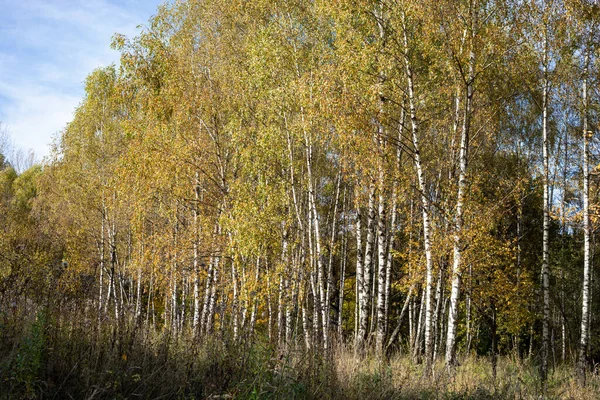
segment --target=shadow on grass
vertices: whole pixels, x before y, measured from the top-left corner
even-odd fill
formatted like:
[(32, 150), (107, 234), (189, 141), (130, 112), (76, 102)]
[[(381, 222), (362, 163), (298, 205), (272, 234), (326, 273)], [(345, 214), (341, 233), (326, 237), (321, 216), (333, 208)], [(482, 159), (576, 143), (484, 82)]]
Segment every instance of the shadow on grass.
[[(527, 361), (505, 357), (499, 358), (497, 379), (492, 377), (490, 361), (485, 358), (465, 358), (453, 376), (449, 376), (441, 361), (434, 364), (434, 378), (424, 378), (421, 365), (413, 363), (410, 358), (399, 354), (388, 360), (356, 357), (352, 349), (338, 343), (328, 358), (294, 346), (278, 350), (259, 334), (254, 340), (233, 341), (225, 332), (217, 332), (209, 338), (194, 338), (189, 331), (175, 335), (167, 331), (156, 332), (139, 324), (111, 324), (82, 319), (77, 324), (70, 318), (55, 318), (39, 313), (36, 317), (21, 325), (20, 329), (1, 330), (0, 379), (0, 399), (306, 399), (538, 399), (541, 395), (537, 366)], [(591, 375), (587, 388), (579, 388), (575, 383), (572, 365), (560, 365), (550, 375), (547, 399), (600, 399), (600, 380), (597, 375)]]

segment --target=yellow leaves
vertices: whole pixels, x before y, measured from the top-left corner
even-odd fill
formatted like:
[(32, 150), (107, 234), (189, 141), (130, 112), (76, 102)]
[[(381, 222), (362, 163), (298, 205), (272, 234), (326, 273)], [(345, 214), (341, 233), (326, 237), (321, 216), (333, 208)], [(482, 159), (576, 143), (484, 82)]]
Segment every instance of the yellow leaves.
[(115, 33), (112, 38), (111, 43), (111, 48), (115, 50), (120, 51), (124, 48), (126, 43), (126, 39), (125, 35), (117, 33)]

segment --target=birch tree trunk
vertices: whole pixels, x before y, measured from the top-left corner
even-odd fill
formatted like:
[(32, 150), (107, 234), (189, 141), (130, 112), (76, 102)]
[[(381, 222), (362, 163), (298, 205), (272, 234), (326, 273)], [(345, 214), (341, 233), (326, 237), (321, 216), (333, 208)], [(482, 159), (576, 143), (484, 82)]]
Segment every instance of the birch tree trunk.
[(372, 183), (369, 190), (368, 212), (367, 219), (367, 232), (365, 254), (363, 269), (363, 284), (361, 288), (361, 299), (359, 317), (359, 333), (360, 341), (364, 341), (368, 330), (369, 316), (369, 308), (371, 300), (371, 278), (375, 237), (374, 227), (375, 223), (375, 187)]
[[(339, 199), (339, 195), (342, 175), (340, 170), (337, 175), (337, 181), (331, 228), (331, 240), (329, 246), (329, 259), (326, 277), (327, 282), (325, 300), (326, 298), (324, 317), (328, 321), (323, 325), (323, 329), (327, 328), (329, 330), (330, 309), (331, 295), (331, 291), (333, 284), (333, 270), (334, 252), (334, 248), (337, 230), (336, 224)], [(329, 340), (329, 332), (323, 338)], [(329, 343), (325, 344), (325, 349), (327, 350)]]
[[(136, 300), (135, 312), (135, 316), (136, 320), (141, 316), (142, 308), (141, 300), (142, 292), (142, 267), (141, 263), (138, 267), (137, 276)], [(142, 238), (142, 242), (140, 245), (140, 259), (143, 259), (144, 249), (145, 249), (143, 241), (143, 236)]]
[[(207, 276), (206, 276), (204, 297), (203, 302), (202, 314), (200, 324), (200, 330), (203, 334), (206, 330), (206, 326), (208, 318), (210, 296), (211, 284), (213, 273), (213, 263), (212, 257), (208, 264)], [(202, 266), (204, 267), (204, 263)]]
[(414, 288), (414, 283), (409, 289), (407, 296), (404, 303), (400, 314), (398, 318), (398, 322), (396, 327), (390, 336), (386, 346), (386, 350), (391, 346), (398, 335), (401, 327), (404, 316), (408, 308), (412, 298), (412, 292)]
[(271, 281), (270, 277), (271, 273), (268, 260), (266, 260), (265, 264), (267, 285), (266, 290), (268, 317), (268, 336), (269, 342), (272, 342), (272, 336), (273, 314), (273, 310), (271, 298)]
[[(346, 229), (344, 229), (342, 239), (342, 250), (340, 260), (340, 280), (338, 302), (338, 322), (337, 320), (338, 335), (339, 339), (343, 340), (343, 309), (345, 289), (345, 281), (346, 267), (348, 259), (348, 235)], [(347, 201), (346, 197), (347, 193), (347, 186), (344, 190), (342, 202), (343, 206), (342, 214), (344, 219), (344, 227), (348, 227), (347, 210)]]
[(466, 90), (463, 121), (461, 136), (459, 158), (459, 171), (457, 196), (453, 246), (453, 262), (451, 291), (446, 346), (446, 363), (450, 371), (456, 362), (455, 358), (456, 346), (456, 333), (458, 322), (458, 302), (460, 294), (460, 284), (462, 272), (462, 253), (463, 249), (462, 234), (464, 220), (463, 216), (464, 198), (467, 188), (467, 173), (470, 129), (474, 83), (475, 77), (475, 58), (474, 41), (477, 30), (477, 18), (476, 13), (471, 7), (470, 11), (471, 27), (472, 32), (471, 39), (469, 57), (468, 75), (466, 81)]
[(433, 355), (432, 357), (434, 361), (438, 355), (439, 344), (442, 339), (440, 336), (441, 331), (440, 327), (442, 323), (441, 318), (442, 306), (444, 294), (444, 288), (442, 284), (444, 277), (445, 265), (439, 271), (435, 297), (436, 299), (436, 305), (432, 324), (432, 328), (434, 332), (435, 336), (433, 339)]
[[(395, 179), (394, 182), (392, 192), (391, 219), (388, 237), (388, 243), (386, 267), (385, 278), (384, 308), (385, 322), (385, 331), (387, 332), (388, 328), (390, 295), (391, 283), (391, 278), (393, 262), (392, 252), (394, 248), (394, 238), (397, 230), (396, 226), (397, 220), (398, 192), (398, 183)], [(398, 143), (402, 142), (402, 136), (404, 129), (405, 111), (403, 106), (401, 110), (400, 121), (398, 131)], [(401, 148), (399, 145), (396, 150), (396, 170), (400, 171), (401, 154), (402, 154)]]
[(361, 307), (363, 303), (364, 285), (365, 287), (364, 278), (364, 267), (362, 255), (362, 248), (361, 215), (360, 206), (357, 204), (356, 211), (355, 232), (357, 245), (356, 248), (356, 274), (355, 278), (356, 294), (355, 321), (355, 349), (361, 349), (364, 341), (364, 332), (361, 336), (360, 326)]
[(413, 72), (411, 62), (409, 58), (409, 48), (407, 27), (406, 26), (405, 16), (403, 13), (403, 23), (404, 57), (407, 76), (409, 106), (410, 112), (412, 140), (414, 151), (414, 161), (422, 204), (424, 247), (426, 259), (426, 284), (424, 292), (425, 310), (425, 322), (424, 326), (425, 336), (425, 376), (430, 374), (432, 350), (431, 336), (432, 308), (432, 298), (433, 264), (431, 246), (431, 234), (429, 210), (429, 200), (426, 194), (426, 184), (422, 166), (420, 154), (418, 120), (416, 114), (416, 103), (414, 89)]
[(384, 177), (383, 168), (380, 160), (378, 186), (379, 186), (378, 207), (378, 230), (377, 234), (378, 252), (377, 301), (377, 323), (376, 350), (379, 356), (382, 354), (385, 337), (386, 316), (385, 311), (385, 302), (387, 253), (386, 238), (386, 208), (384, 190)]
[[(259, 298), (258, 293), (253, 296), (252, 308), (250, 320), (250, 326), (249, 337), (253, 337), (256, 324), (257, 312), (258, 308)], [(255, 273), (255, 278), (254, 285), (256, 294), (258, 292), (258, 288), (257, 288), (260, 275), (260, 257), (257, 258)]]
[(212, 332), (215, 313), (215, 309), (217, 293), (218, 277), (220, 258), (219, 256), (213, 256), (213, 262), (214, 266), (213, 267), (212, 279), (210, 291), (210, 297), (207, 315), (207, 321), (205, 329), (205, 333), (208, 334)]
[(548, 95), (549, 87), (547, 66), (548, 60), (547, 37), (549, 28), (545, 27), (543, 43), (543, 110), (542, 129), (543, 141), (542, 145), (543, 159), (543, 224), (542, 275), (543, 308), (542, 331), (542, 340), (541, 363), (540, 369), (542, 382), (544, 382), (543, 391), (546, 392), (546, 386), (548, 365), (550, 304), (549, 287), (549, 239), (550, 219), (549, 176), (549, 171), (548, 132), (547, 128), (548, 116)]
[(589, 140), (592, 134), (588, 130), (588, 95), (587, 91), (589, 55), (587, 49), (585, 49), (582, 96), (583, 110), (582, 122), (583, 128), (583, 220), (584, 242), (584, 259), (582, 297), (582, 306), (581, 333), (579, 347), (579, 356), (577, 372), (579, 382), (583, 387), (586, 383), (587, 355), (589, 325), (590, 295), (591, 247), (590, 217), (589, 214), (589, 184), (590, 180), (589, 165), (590, 152), (589, 147)]
[(107, 308), (103, 304), (103, 285), (104, 287), (103, 278), (105, 266), (105, 215), (104, 200), (102, 201), (101, 222), (101, 238), (99, 246), (100, 258), (100, 265), (99, 288), (99, 301), (98, 305), (99, 319), (100, 321), (101, 319), (102, 310)]
[(277, 342), (278, 348), (282, 348), (284, 341), (285, 324), (284, 313), (284, 284), (283, 275), (279, 274), (278, 290), (277, 313)]
[(306, 296), (306, 288), (305, 286), (303, 296), (305, 301), (302, 301), (301, 311), (302, 315), (302, 321), (305, 343), (305, 347), (308, 352), (312, 347), (312, 343), (309, 325), (307, 311), (307, 307), (305, 303), (307, 302), (308, 296)]
[(420, 360), (422, 348), (422, 339), (424, 328), (424, 317), (426, 306), (426, 290), (422, 290), (421, 300), (419, 305), (418, 320), (417, 326), (415, 330), (415, 336), (413, 346), (413, 358), (419, 360)]
[(194, 198), (195, 202), (193, 208), (194, 239), (193, 244), (193, 258), (194, 296), (194, 308), (192, 328), (195, 337), (198, 332), (198, 328), (200, 317), (200, 274), (199, 251), (198, 249), (199, 245), (199, 237), (200, 231), (198, 218), (199, 216), (198, 210), (200, 198), (199, 174), (196, 172), (194, 190)]
[(238, 278), (237, 273), (236, 264), (233, 260), (231, 263), (231, 268), (233, 288), (232, 318), (233, 320), (233, 338), (234, 342), (237, 342), (239, 333), (239, 299)]
[[(384, 119), (385, 115), (384, 94), (385, 75), (384, 68), (380, 63), (378, 81), (379, 93), (379, 107), (377, 119), (377, 133), (376, 140), (378, 151), (378, 229), (377, 234), (378, 256), (377, 283), (377, 318), (376, 351), (378, 355), (382, 355), (385, 336), (386, 320), (385, 303), (387, 251), (386, 240), (386, 222), (385, 181), (385, 177), (383, 163), (385, 156), (385, 136)], [(379, 37), (381, 44), (381, 48), (378, 54), (378, 58), (383, 56), (385, 52), (385, 42), (386, 38), (384, 8), (383, 3), (381, 0), (377, 5), (374, 13), (376, 17), (379, 33)], [(383, 59), (377, 61), (383, 64)]]
[[(564, 132), (563, 155), (562, 182), (561, 213), (561, 249), (564, 255), (565, 243), (567, 229), (566, 224), (566, 202), (567, 180), (568, 141), (568, 131), (565, 125)], [(561, 361), (565, 363), (566, 357), (566, 321), (565, 298), (565, 286), (564, 265), (561, 265), (560, 277), (561, 283), (561, 289), (560, 298), (561, 304), (560, 308), (561, 314), (560, 322), (561, 324)], [(565, 124), (567, 119), (565, 115)]]

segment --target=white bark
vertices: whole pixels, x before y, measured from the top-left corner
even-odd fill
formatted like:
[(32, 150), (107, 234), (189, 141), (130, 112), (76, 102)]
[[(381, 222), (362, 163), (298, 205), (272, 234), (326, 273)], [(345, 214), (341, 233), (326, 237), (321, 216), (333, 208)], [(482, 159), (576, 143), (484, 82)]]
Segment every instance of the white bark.
[[(142, 284), (142, 267), (141, 263), (138, 267), (137, 276), (136, 300), (135, 313), (135, 315), (136, 319), (140, 317), (141, 313), (141, 309), (142, 305), (141, 306)], [(143, 259), (144, 247), (143, 242), (140, 247), (140, 259)]]
[(355, 346), (358, 350), (362, 347), (364, 339), (364, 334), (361, 335), (359, 326), (359, 322), (361, 313), (361, 306), (363, 302), (364, 286), (364, 266), (362, 256), (362, 242), (361, 221), (362, 217), (361, 215), (360, 206), (357, 205), (356, 210), (355, 232), (357, 245), (356, 248), (356, 274), (355, 278), (356, 294), (355, 323)]
[(284, 334), (285, 330), (284, 307), (284, 284), (283, 275), (279, 274), (278, 290), (277, 313), (277, 342), (279, 349), (283, 344)]
[(104, 306), (103, 301), (103, 288), (104, 284), (103, 281), (103, 277), (105, 266), (105, 216), (104, 199), (103, 201), (101, 215), (101, 238), (99, 248), (100, 246), (100, 265), (99, 288), (99, 298), (98, 309), (100, 315), (103, 309), (106, 310), (106, 306)]
[(547, 128), (548, 114), (548, 96), (549, 87), (547, 65), (548, 62), (547, 57), (548, 52), (547, 47), (547, 27), (545, 27), (545, 33), (543, 47), (544, 54), (543, 55), (543, 114), (542, 126), (543, 142), (542, 146), (543, 158), (543, 226), (542, 272), (543, 311), (542, 328), (541, 377), (545, 385), (547, 379), (549, 338), (549, 322), (550, 316), (549, 301), (549, 240), (550, 218), (549, 178), (549, 173), (548, 132)]
[(466, 91), (463, 121), (461, 136), (459, 158), (459, 172), (454, 233), (452, 279), (446, 346), (446, 363), (449, 368), (455, 364), (456, 333), (458, 322), (458, 302), (460, 294), (460, 284), (462, 273), (462, 257), (463, 245), (462, 241), (464, 217), (463, 216), (464, 198), (467, 188), (467, 173), (470, 130), (475, 73), (475, 58), (474, 41), (477, 31), (477, 19), (475, 10), (470, 9), (471, 27), (471, 39), (469, 57), (468, 75), (466, 78)]
[[(379, 111), (377, 119), (377, 135), (376, 139), (378, 150), (378, 229), (377, 234), (378, 256), (377, 285), (377, 317), (376, 350), (379, 356), (383, 351), (387, 316), (385, 306), (387, 252), (386, 239), (386, 201), (384, 192), (385, 188), (385, 177), (383, 165), (383, 161), (385, 156), (385, 137), (384, 118), (385, 114), (384, 95), (385, 72), (383, 68), (380, 64), (379, 69)], [(379, 39), (381, 43), (381, 50), (378, 56), (383, 56), (386, 37), (384, 22), (385, 18), (383, 5), (381, 1), (376, 7), (375, 13), (379, 32)]]
[(380, 164), (379, 171), (379, 185), (378, 208), (378, 227), (377, 236), (378, 252), (377, 303), (377, 324), (376, 345), (377, 353), (382, 354), (385, 335), (386, 318), (385, 309), (386, 272), (387, 258), (386, 233), (386, 208), (384, 192), (384, 175), (382, 166)]
[[(345, 282), (346, 266), (348, 258), (347, 250), (348, 240), (348, 236), (345, 229), (342, 238), (342, 248), (340, 262), (340, 280), (338, 302), (338, 318), (337, 325), (339, 338), (343, 340), (343, 309), (345, 289)], [(347, 200), (346, 198), (347, 190), (345, 186), (343, 197), (343, 209), (342, 213), (344, 217), (344, 227), (348, 227), (347, 214)]]
[[(342, 176), (341, 171), (338, 172), (334, 205), (332, 218), (331, 231), (331, 238), (329, 246), (329, 257), (328, 268), (326, 276), (326, 280), (327, 282), (325, 300), (326, 298), (324, 314), (323, 318), (327, 320), (323, 325), (323, 329), (329, 330), (331, 291), (333, 284), (333, 273), (334, 249), (337, 230), (337, 215), (339, 199), (339, 195)], [(329, 333), (324, 335), (324, 340), (329, 340)], [(326, 343), (325, 348), (326, 350), (330, 344)]]
[(586, 48), (585, 52), (583, 82), (582, 94), (583, 112), (582, 122), (583, 128), (583, 215), (584, 249), (583, 283), (582, 292), (582, 308), (581, 333), (579, 347), (578, 376), (581, 384), (585, 386), (587, 363), (587, 350), (589, 338), (590, 283), (591, 257), (591, 235), (589, 209), (589, 189), (590, 175), (589, 168), (590, 158), (589, 141), (591, 133), (588, 129), (588, 95), (587, 91), (589, 55)]
[(231, 270), (233, 286), (233, 302), (232, 306), (233, 332), (233, 338), (234, 342), (237, 342), (239, 333), (239, 297), (238, 280), (237, 273), (236, 264), (233, 260), (231, 263)]
[(369, 190), (368, 212), (367, 219), (367, 232), (365, 253), (363, 269), (363, 280), (360, 309), (359, 314), (359, 332), (360, 342), (364, 341), (367, 333), (369, 318), (369, 308), (371, 300), (371, 278), (375, 237), (374, 227), (375, 221), (375, 186), (372, 184)]
[[(398, 183), (395, 179), (393, 186), (392, 195), (391, 216), (390, 231), (388, 235), (388, 243), (386, 267), (385, 280), (384, 306), (385, 324), (385, 331), (387, 332), (388, 327), (389, 315), (390, 291), (391, 285), (391, 277), (393, 261), (392, 254), (394, 242), (394, 237), (396, 233), (398, 193)], [(405, 114), (404, 107), (402, 107), (398, 132), (398, 143), (402, 142), (402, 136), (404, 128), (404, 124)], [(401, 154), (402, 154), (400, 145), (398, 145), (396, 152), (396, 167), (397, 171), (400, 171)]]
[(250, 319), (250, 332), (249, 334), (251, 338), (254, 334), (256, 323), (257, 311), (258, 307), (259, 299), (257, 287), (260, 274), (260, 257), (257, 259), (255, 272), (254, 293), (252, 305), (252, 309)]
[[(211, 284), (213, 272), (213, 263), (211, 257), (208, 267), (206, 279), (205, 283), (205, 287), (202, 312), (200, 323), (200, 330), (203, 334), (206, 329), (206, 322), (208, 319), (209, 307)], [(201, 265), (204, 267), (204, 264)]]
[(315, 258), (317, 270), (318, 296), (319, 304), (319, 309), (321, 313), (321, 326), (324, 351), (327, 351), (328, 343), (329, 319), (327, 314), (328, 306), (327, 308), (328, 299), (326, 298), (324, 272), (324, 263), (321, 245), (320, 224), (318, 213), (316, 207), (316, 195), (313, 184), (312, 165), (312, 142), (305, 135), (307, 150), (307, 167), (309, 191), (309, 203), (312, 221), (312, 225), (314, 229), (314, 242)]
[(200, 231), (198, 218), (199, 216), (198, 210), (200, 198), (199, 173), (196, 173), (195, 185), (194, 190), (195, 201), (193, 209), (194, 238), (193, 245), (193, 266), (194, 288), (194, 309), (192, 327), (195, 336), (198, 332), (198, 326), (200, 318), (200, 274), (199, 253), (198, 249), (199, 245), (199, 237)]
[(411, 124), (411, 129), (414, 152), (414, 161), (422, 204), (424, 247), (426, 259), (426, 268), (425, 305), (425, 322), (424, 326), (425, 334), (425, 374), (429, 375), (430, 371), (432, 351), (431, 341), (432, 303), (433, 259), (432, 259), (431, 232), (429, 210), (429, 200), (426, 194), (427, 189), (420, 155), (419, 138), (419, 131), (418, 120), (416, 114), (416, 102), (414, 89), (413, 72), (411, 62), (409, 58), (409, 49), (407, 28), (405, 24), (405, 17), (403, 14), (403, 21), (404, 57), (407, 76), (409, 105)]
[(267, 259), (265, 263), (267, 283), (266, 291), (266, 295), (268, 315), (268, 334), (269, 342), (272, 342), (272, 336), (273, 314), (273, 309), (271, 299), (271, 281), (270, 277), (271, 273), (268, 260)]

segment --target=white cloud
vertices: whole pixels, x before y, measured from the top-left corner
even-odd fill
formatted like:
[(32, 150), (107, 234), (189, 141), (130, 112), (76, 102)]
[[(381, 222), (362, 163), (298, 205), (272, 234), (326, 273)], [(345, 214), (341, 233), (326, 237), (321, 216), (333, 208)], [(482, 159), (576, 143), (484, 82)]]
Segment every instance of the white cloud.
[(65, 0), (35, 0), (16, 2), (9, 0), (0, 0), (0, 9), (4, 11), (3, 24), (0, 28), (0, 117), (17, 145), (24, 149), (33, 149), (39, 157), (48, 156), (51, 141), (54, 134), (64, 128), (71, 119), (74, 110), (83, 97), (83, 80), (93, 69), (118, 62), (119, 54), (109, 48), (112, 35), (117, 32), (133, 37), (138, 31), (137, 26), (146, 22), (161, 1), (134, 0), (113, 2), (106, 0), (69, 1)]
[(3, 110), (3, 119), (5, 119), (5, 126), (13, 138), (14, 144), (23, 149), (32, 149), (40, 157), (47, 155), (49, 151), (52, 135), (60, 131), (72, 117), (73, 112), (80, 101), (80, 96), (63, 93), (55, 93), (40, 85), (15, 84), (15, 85), (0, 84), (0, 92), (7, 94), (11, 100)]

